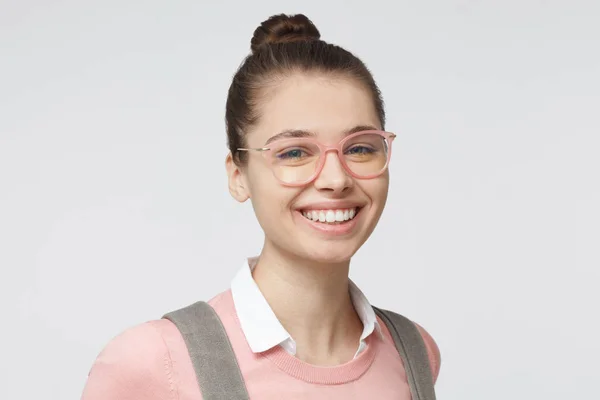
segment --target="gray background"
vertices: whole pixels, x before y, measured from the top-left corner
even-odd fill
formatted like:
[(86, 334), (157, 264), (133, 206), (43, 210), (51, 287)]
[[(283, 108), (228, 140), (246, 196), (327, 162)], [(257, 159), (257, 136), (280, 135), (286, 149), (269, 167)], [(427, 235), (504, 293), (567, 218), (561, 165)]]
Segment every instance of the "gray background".
[(532, 399), (598, 398), (600, 350), (599, 293), (599, 212), (600, 6), (594, 1), (280, 1), (232, 2), (106, 0), (102, 1), (0, 1), (0, 305), (2, 309), (0, 395), (2, 399), (78, 399), (92, 362), (105, 343), (124, 329), (225, 289), (246, 256), (258, 254), (263, 239), (249, 204), (239, 205), (229, 197), (223, 163), (225, 154), (224, 103), (231, 76), (248, 51), (253, 29), (270, 14), (303, 12), (315, 22), (325, 40), (345, 46), (365, 60), (383, 90), (389, 117), (388, 129), (397, 132), (389, 202), (377, 231), (353, 260), (352, 276), (374, 304), (395, 309), (427, 327), (442, 349), (443, 365), (437, 387), (440, 399)]

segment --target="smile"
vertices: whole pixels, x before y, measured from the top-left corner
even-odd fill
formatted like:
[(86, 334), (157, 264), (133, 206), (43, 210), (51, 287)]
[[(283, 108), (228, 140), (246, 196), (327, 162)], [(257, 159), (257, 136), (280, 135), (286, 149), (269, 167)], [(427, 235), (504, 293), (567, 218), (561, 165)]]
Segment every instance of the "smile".
[(348, 209), (310, 210), (305, 210), (301, 211), (302, 215), (307, 219), (316, 222), (324, 223), (329, 224), (342, 224), (355, 218), (361, 208), (356, 207)]

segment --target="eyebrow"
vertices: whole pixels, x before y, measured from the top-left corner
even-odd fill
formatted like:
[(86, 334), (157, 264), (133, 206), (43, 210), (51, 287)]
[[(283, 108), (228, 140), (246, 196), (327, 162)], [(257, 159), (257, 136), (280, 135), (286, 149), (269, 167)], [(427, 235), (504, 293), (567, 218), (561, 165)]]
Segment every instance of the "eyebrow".
[[(317, 135), (313, 132), (304, 130), (296, 130), (293, 129), (289, 130), (285, 130), (271, 137), (265, 142), (265, 146), (269, 145), (268, 144), (281, 139), (290, 138), (315, 137)], [(350, 129), (345, 131), (342, 135), (347, 136), (357, 132), (371, 130), (380, 130), (372, 125), (357, 125)]]

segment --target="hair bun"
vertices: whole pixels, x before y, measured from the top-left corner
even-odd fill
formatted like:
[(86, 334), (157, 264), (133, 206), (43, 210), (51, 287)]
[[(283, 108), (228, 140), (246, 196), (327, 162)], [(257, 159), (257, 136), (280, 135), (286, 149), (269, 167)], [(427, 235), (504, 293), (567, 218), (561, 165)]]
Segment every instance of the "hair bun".
[(254, 54), (261, 46), (274, 43), (283, 43), (297, 41), (308, 41), (320, 39), (320, 33), (314, 24), (303, 14), (288, 15), (284, 14), (280, 14), (272, 16), (263, 22), (255, 31), (251, 41), (251, 49)]

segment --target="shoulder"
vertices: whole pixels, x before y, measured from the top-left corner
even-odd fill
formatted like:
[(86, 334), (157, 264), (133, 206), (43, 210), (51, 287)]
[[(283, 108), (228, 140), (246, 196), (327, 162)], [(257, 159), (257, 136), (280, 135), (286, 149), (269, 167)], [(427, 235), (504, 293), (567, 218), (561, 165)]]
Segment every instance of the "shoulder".
[(417, 323), (413, 321), (413, 322), (421, 334), (426, 346), (432, 371), (434, 383), (436, 381), (439, 375), (441, 364), (441, 353), (439, 348), (437, 344), (433, 338), (422, 326)]
[[(404, 317), (399, 314), (391, 312), (394, 314), (399, 315), (405, 320), (409, 321), (415, 325), (421, 336), (424, 342), (428, 355), (430, 365), (432, 373), (434, 384), (439, 376), (441, 365), (441, 353), (439, 348), (433, 337), (429, 334), (427, 330), (417, 323)], [(388, 328), (383, 320), (377, 318), (381, 326), (385, 328), (383, 330), (385, 335), (389, 340), (393, 341), (392, 336)]]
[(91, 400), (112, 398), (127, 399), (173, 399), (176, 395), (172, 369), (173, 365), (168, 344), (176, 334), (176, 328), (167, 320), (154, 320), (135, 326), (124, 331), (109, 342), (100, 353), (96, 359), (89, 373), (82, 400)]

